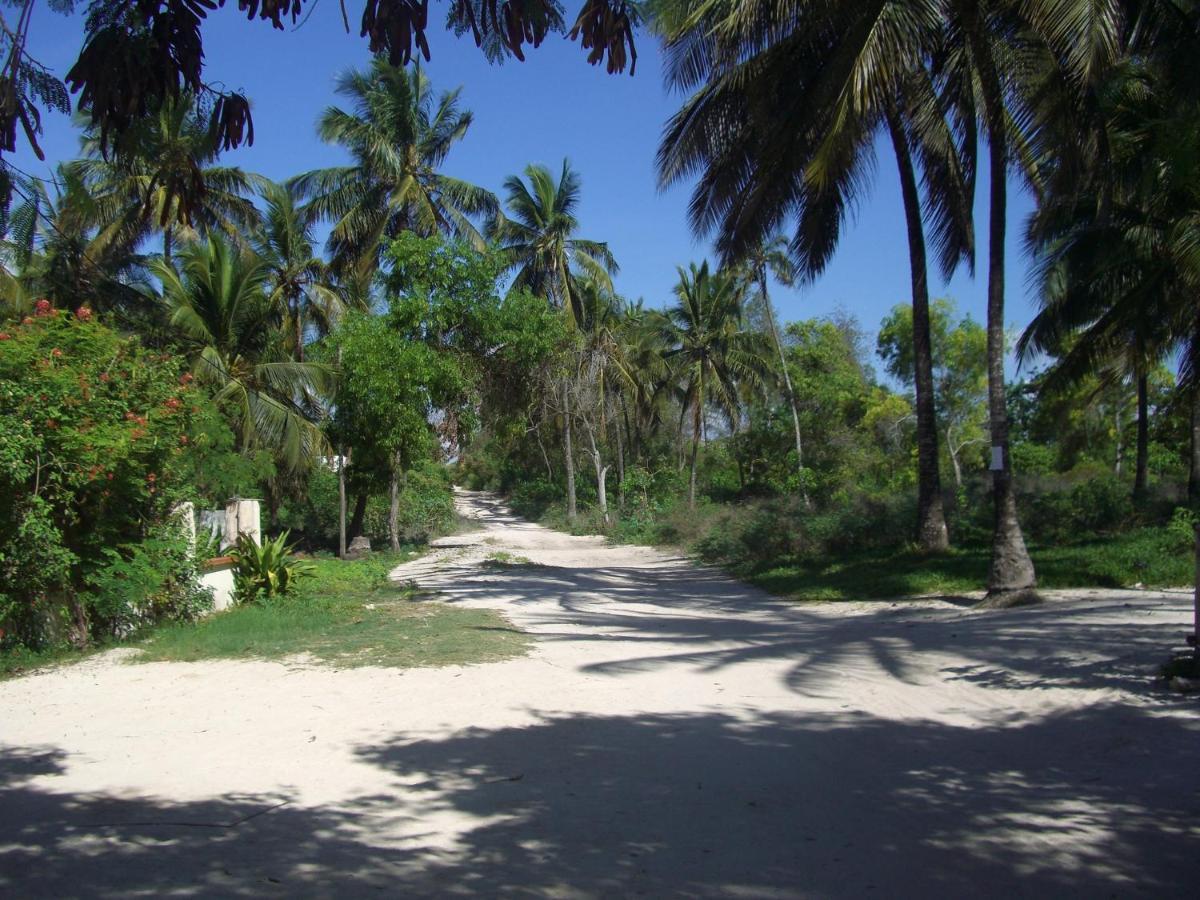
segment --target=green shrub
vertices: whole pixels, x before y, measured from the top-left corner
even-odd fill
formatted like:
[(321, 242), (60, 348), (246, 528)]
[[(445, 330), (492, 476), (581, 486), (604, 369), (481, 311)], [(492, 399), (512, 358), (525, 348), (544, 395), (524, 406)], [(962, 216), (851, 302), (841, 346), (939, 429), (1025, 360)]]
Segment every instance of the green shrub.
[(143, 626), (166, 621), (193, 621), (203, 612), (211, 608), (213, 596), (201, 587), (189, 546), (182, 535), (169, 526), (160, 526), (142, 542), (104, 550), (104, 563), (87, 575), (86, 603), (93, 625), (93, 632), (114, 638), (125, 637)]
[(564, 488), (544, 478), (535, 478), (519, 485), (512, 491), (508, 503), (516, 514), (533, 521), (540, 520), (554, 503), (564, 500)]
[[(119, 566), (114, 553), (132, 567), (135, 556), (147, 565), (161, 556), (152, 548), (141, 554), (130, 548), (142, 540), (147, 523), (162, 522), (174, 501), (194, 495), (185, 473), (190, 465), (185, 457), (198, 435), (192, 426), (210, 405), (175, 355), (153, 353), (95, 321), (86, 309), (67, 315), (43, 300), (37, 303), (35, 315), (0, 332), (0, 646), (40, 648), (55, 639), (53, 618), (43, 610), (63, 603), (70, 611), (74, 640), (112, 633), (112, 620), (89, 600), (88, 582)], [(130, 569), (125, 580), (150, 583), (150, 575), (135, 577)]]
[(242, 603), (267, 601), (288, 595), (294, 588), (298, 580), (313, 571), (312, 564), (294, 560), (289, 555), (294, 548), (286, 545), (289, 533), (285, 531), (273, 540), (266, 540), (259, 546), (247, 535), (240, 535), (232, 556), (235, 562), (234, 577), (237, 602)]

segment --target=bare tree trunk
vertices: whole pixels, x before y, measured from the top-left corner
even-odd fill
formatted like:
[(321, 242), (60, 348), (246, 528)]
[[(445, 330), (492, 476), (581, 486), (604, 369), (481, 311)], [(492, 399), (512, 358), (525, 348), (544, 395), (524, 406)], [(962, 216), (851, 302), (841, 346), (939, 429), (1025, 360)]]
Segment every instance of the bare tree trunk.
[(889, 109), (887, 119), (899, 170), (907, 229), (911, 277), (915, 398), (916, 404), (918, 467), (918, 508), (917, 537), (920, 547), (927, 552), (943, 552), (949, 548), (949, 538), (944, 513), (938, 455), (938, 437), (934, 393), (926, 246), (921, 217), (920, 199), (906, 135), (893, 109)]
[(803, 446), (796, 398), (787, 365), (785, 355), (768, 292), (766, 265), (760, 265), (757, 274), (768, 324), (778, 355), (785, 387), (786, 397), (788, 401), (792, 418), (797, 459), (797, 473), (800, 480), (800, 491), (803, 502), (806, 507), (812, 506), (803, 482)]
[(993, 460), (993, 496), (995, 512), (991, 562), (988, 581), (988, 599), (994, 605), (1004, 605), (1004, 596), (1032, 589), (1036, 583), (1035, 571), (1024, 541), (1019, 521), (1008, 444), (1008, 424), (1004, 369), (1005, 236), (1006, 232), (1007, 168), (1006, 120), (1002, 90), (983, 32), (979, 8), (970, 1), (961, 7), (968, 15), (965, 30), (978, 71), (985, 107), (990, 168), (989, 249), (987, 313), (988, 393), (990, 435)]
[(400, 452), (396, 450), (391, 467), (389, 491), (389, 506), (388, 529), (390, 546), (393, 551), (399, 551), (400, 547), (398, 528), (400, 481), (400, 469), (401, 465)]
[(1139, 505), (1145, 502), (1148, 489), (1148, 376), (1144, 373), (1137, 376), (1137, 436), (1135, 481), (1133, 492), (1134, 503)]
[(365, 517), (366, 508), (369, 496), (366, 492), (360, 492), (355, 499), (355, 505), (348, 533), (351, 541), (362, 534), (363, 525)]
[(591, 423), (584, 417), (583, 422), (583, 430), (587, 437), (589, 446), (587, 453), (592, 459), (596, 476), (598, 505), (602, 515), (602, 519), (605, 525), (609, 524), (608, 508), (606, 490), (606, 477), (609, 466), (602, 464), (602, 456)]
[(575, 473), (572, 442), (570, 391), (569, 387), (564, 381), (563, 390), (563, 439), (567, 480), (567, 519), (573, 525), (577, 517), (577, 507)]
[(347, 505), (346, 482), (346, 470), (348, 463), (348, 455), (344, 452), (344, 448), (339, 448), (339, 558), (345, 558), (347, 550)]
[(954, 474), (956, 490), (961, 490), (962, 486), (962, 474), (958, 451), (953, 442), (951, 434), (951, 429), (947, 427), (946, 438), (946, 447), (951, 460)]

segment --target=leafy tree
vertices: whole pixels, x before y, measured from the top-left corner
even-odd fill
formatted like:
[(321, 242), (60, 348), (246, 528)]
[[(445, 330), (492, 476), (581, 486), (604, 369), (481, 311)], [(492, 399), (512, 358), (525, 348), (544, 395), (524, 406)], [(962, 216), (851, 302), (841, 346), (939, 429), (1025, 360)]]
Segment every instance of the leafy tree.
[(776, 235), (744, 251), (742, 264), (747, 277), (754, 282), (772, 341), (779, 359), (786, 399), (792, 416), (795, 445), (797, 473), (801, 495), (806, 505), (810, 502), (804, 485), (804, 465), (802, 436), (796, 398), (788, 369), (782, 340), (768, 292), (768, 272), (784, 285), (792, 285), (795, 280), (795, 268), (787, 253), (787, 240), (781, 235)]
[[(43, 645), (65, 629), (78, 644), (114, 630), (135, 611), (116, 608), (115, 595), (87, 592), (88, 580), (132, 563), (136, 554), (126, 550), (146, 537), (149, 523), (160, 521), (174, 501), (190, 496), (188, 454), (197, 435), (192, 423), (207, 412), (207, 402), (178, 358), (150, 350), (96, 322), (90, 309), (82, 306), (73, 315), (55, 309), (44, 298), (22, 323), (0, 328), (0, 647)], [(168, 573), (158, 568), (155, 593)], [(129, 600), (144, 607), (149, 599), (144, 595)]]
[(333, 223), (328, 245), (336, 269), (374, 271), (388, 242), (407, 230), (426, 237), (439, 234), (466, 239), (481, 248), (484, 242), (470, 217), (494, 214), (497, 202), (489, 192), (439, 171), (453, 145), (464, 138), (473, 120), (470, 113), (459, 108), (461, 88), (441, 94), (435, 102), (431, 83), (418, 66), (406, 71), (376, 57), (368, 71), (348, 71), (337, 81), (337, 93), (351, 101), (350, 110), (330, 106), (321, 116), (317, 130), (324, 141), (344, 147), (354, 159), (350, 165), (317, 170), (300, 175), (289, 183), (299, 196), (310, 198), (305, 208), (307, 216)]
[[(986, 332), (969, 315), (955, 322), (956, 308), (951, 300), (942, 299), (932, 302), (930, 310), (934, 394), (939, 415), (939, 423), (953, 469), (956, 487), (963, 487), (961, 455), (965, 447), (985, 442), (987, 377), (986, 366)], [(877, 341), (879, 352), (889, 373), (909, 386), (913, 385), (914, 373), (911, 333), (913, 326), (912, 306), (896, 306), (881, 325)]]
[[(532, 164), (525, 169), (528, 186), (516, 175), (504, 180), (509, 215), (498, 214), (489, 225), (489, 235), (499, 245), (506, 272), (516, 270), (512, 288), (529, 291), (547, 300), (553, 308), (566, 311), (570, 321), (579, 328), (585, 315), (579, 284), (580, 275), (589, 277), (604, 288), (611, 289), (611, 276), (619, 269), (606, 244), (576, 236), (578, 221), (575, 214), (581, 187), (580, 179), (565, 160), (557, 183), (548, 168)], [(572, 426), (573, 417), (571, 379), (563, 372), (559, 383), (551, 387), (559, 407), (564, 458), (567, 474), (567, 518), (573, 522), (577, 515)]]

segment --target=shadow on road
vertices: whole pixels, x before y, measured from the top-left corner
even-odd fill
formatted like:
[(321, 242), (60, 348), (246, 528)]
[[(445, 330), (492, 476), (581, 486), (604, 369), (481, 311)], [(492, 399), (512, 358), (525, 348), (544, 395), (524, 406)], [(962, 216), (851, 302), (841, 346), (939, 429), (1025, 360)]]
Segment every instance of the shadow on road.
[[(1196, 725), (1132, 708), (1093, 708), (1039, 720), (971, 729), (924, 722), (897, 722), (860, 715), (746, 715), (574, 716), (545, 719), (533, 727), (469, 730), (441, 740), (412, 740), (402, 735), (357, 749), (358, 760), (416, 784), (328, 809), (308, 809), (270, 797), (241, 797), (197, 804), (53, 792), (53, 778), (29, 784), (68, 765), (51, 750), (5, 747), (0, 775), (0, 892), (9, 896), (260, 895), (311, 896), (385, 894), (516, 896), (957, 896), (1016, 897), (1190, 896), (1195, 877), (1200, 799), (1194, 780), (1200, 749)], [(426, 839), (422, 824), (450, 813), (460, 816), (466, 827), (451, 845)], [(386, 839), (398, 827), (409, 840)]]

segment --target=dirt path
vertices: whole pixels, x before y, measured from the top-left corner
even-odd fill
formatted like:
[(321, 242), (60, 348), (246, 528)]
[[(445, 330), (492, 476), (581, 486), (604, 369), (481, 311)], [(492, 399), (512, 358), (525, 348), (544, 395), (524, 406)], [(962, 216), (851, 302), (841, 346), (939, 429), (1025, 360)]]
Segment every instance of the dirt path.
[(482, 666), (427, 670), (331, 669), (263, 662), (124, 665), (121, 651), (0, 686), (0, 896), (239, 895), (727, 896), (768, 897), (949, 896), (1028, 897), (1191, 896), (1200, 873), (1200, 704), (1149, 690), (1145, 675), (1186, 626), (1190, 598), (1183, 594), (1085, 592), (1032, 609), (980, 613), (943, 603), (791, 606), (676, 557), (556, 533), (516, 520), (486, 495), (461, 493), (459, 506), (483, 525), (393, 573), (456, 603), (497, 608), (540, 639), (527, 658)]

